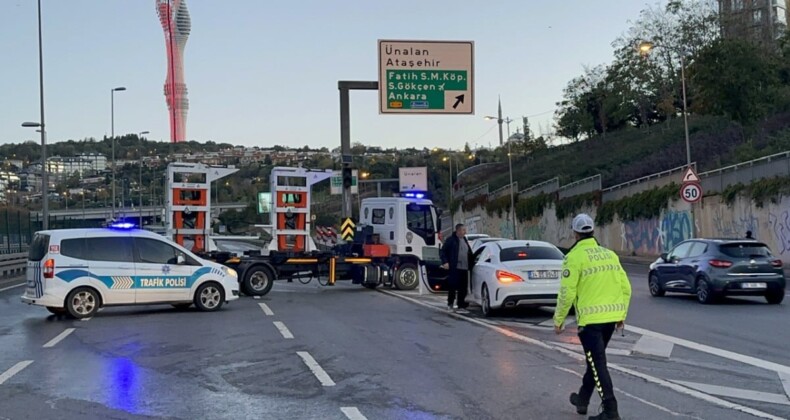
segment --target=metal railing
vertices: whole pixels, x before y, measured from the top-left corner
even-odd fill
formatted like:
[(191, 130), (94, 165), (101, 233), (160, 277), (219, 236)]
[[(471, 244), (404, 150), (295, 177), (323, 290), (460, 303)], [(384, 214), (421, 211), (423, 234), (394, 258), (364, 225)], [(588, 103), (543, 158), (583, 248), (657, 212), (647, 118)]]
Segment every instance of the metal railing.
[(559, 199), (562, 199), (592, 192), (599, 191), (602, 189), (601, 175), (599, 174), (559, 187)]
[(489, 184), (487, 183), (479, 186), (473, 189), (466, 193), (464, 197), (465, 201), (476, 197), (482, 195), (488, 195), (489, 193)]
[(536, 196), (540, 194), (550, 194), (556, 192), (560, 189), (560, 182), (558, 177), (553, 178), (525, 189), (519, 192), (519, 197), (526, 198)]
[(26, 268), (27, 260), (27, 253), (15, 253), (11, 254), (6, 254), (0, 255), (0, 278), (4, 278), (15, 277), (23, 274)]
[[(607, 188), (602, 190), (602, 202), (614, 201), (652, 188), (662, 187), (668, 185), (674, 181), (681, 182), (681, 177), (687, 166), (683, 165), (672, 169), (652, 174)], [(696, 167), (696, 163), (692, 163), (692, 167)], [(679, 173), (681, 174), (674, 178)]]
[(706, 193), (711, 191), (720, 192), (728, 187), (739, 183), (748, 184), (756, 180), (763, 178), (770, 178), (790, 175), (790, 151), (785, 152), (772, 155), (702, 173), (699, 174), (703, 190)]
[(512, 187), (514, 194), (518, 189), (518, 182), (512, 183), (514, 184), (506, 185), (493, 191), (489, 193), (489, 199), (493, 200), (506, 195), (509, 195)]

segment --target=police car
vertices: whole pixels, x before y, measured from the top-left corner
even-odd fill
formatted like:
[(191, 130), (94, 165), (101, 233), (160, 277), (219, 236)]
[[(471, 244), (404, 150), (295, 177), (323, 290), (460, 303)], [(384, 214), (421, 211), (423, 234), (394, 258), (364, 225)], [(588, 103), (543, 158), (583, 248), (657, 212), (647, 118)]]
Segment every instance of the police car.
[(27, 287), (21, 299), (23, 303), (44, 306), (53, 314), (67, 314), (77, 318), (92, 317), (102, 306), (145, 304), (170, 304), (183, 310), (194, 304), (200, 311), (217, 311), (226, 302), (238, 299), (239, 289), (237, 274), (234, 270), (215, 263), (203, 260), (182, 247), (154, 233), (136, 229), (130, 224), (116, 224), (109, 228), (49, 230), (36, 233), (30, 246), (27, 267)]

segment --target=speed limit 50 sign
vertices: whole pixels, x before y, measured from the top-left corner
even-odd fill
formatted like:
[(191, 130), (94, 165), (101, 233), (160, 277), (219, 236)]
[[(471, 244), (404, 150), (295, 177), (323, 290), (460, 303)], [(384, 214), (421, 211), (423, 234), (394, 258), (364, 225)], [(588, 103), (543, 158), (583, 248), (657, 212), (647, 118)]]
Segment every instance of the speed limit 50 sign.
[(702, 188), (700, 184), (696, 182), (690, 182), (682, 185), (680, 193), (682, 199), (686, 202), (691, 204), (700, 201), (702, 198)]

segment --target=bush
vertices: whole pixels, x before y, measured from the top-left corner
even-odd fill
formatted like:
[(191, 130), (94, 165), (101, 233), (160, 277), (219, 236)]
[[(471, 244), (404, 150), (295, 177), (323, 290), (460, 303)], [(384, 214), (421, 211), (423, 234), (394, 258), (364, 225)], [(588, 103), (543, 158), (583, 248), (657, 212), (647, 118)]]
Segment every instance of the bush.
[(516, 203), (516, 215), (519, 221), (528, 221), (536, 217), (542, 216), (546, 207), (556, 201), (556, 194), (548, 194), (542, 193), (537, 196), (521, 199)]
[(650, 219), (660, 216), (661, 212), (668, 207), (670, 200), (675, 201), (679, 199), (679, 187), (676, 183), (672, 183), (666, 186), (641, 192), (637, 194), (617, 200), (605, 203), (597, 211), (596, 222), (599, 226), (603, 226), (613, 222), (615, 214), (623, 221), (631, 221), (639, 219)]
[(595, 191), (566, 198), (557, 201), (556, 210), (556, 215), (558, 220), (561, 220), (573, 215), (582, 208), (600, 204), (601, 199), (601, 195), (600, 191)]
[[(488, 215), (491, 216), (496, 212), (499, 217), (502, 217), (505, 210), (509, 211), (510, 205), (510, 196), (509, 194), (498, 198), (492, 201), (488, 201), (485, 206)], [(516, 198), (514, 196), (514, 204)]]
[(487, 202), (487, 195), (480, 195), (469, 200), (465, 200), (462, 205), (463, 211), (471, 211), (478, 207), (484, 207)]

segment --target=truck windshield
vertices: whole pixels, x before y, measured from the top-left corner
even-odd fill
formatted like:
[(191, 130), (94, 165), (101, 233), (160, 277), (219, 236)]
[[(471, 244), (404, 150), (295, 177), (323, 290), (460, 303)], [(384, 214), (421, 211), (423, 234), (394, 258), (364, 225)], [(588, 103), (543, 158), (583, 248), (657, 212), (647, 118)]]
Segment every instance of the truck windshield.
[(424, 205), (412, 203), (407, 205), (407, 226), (410, 231), (424, 239), (427, 245), (435, 245), (435, 239), (436, 231), (434, 221), (433, 213), (431, 205)]

